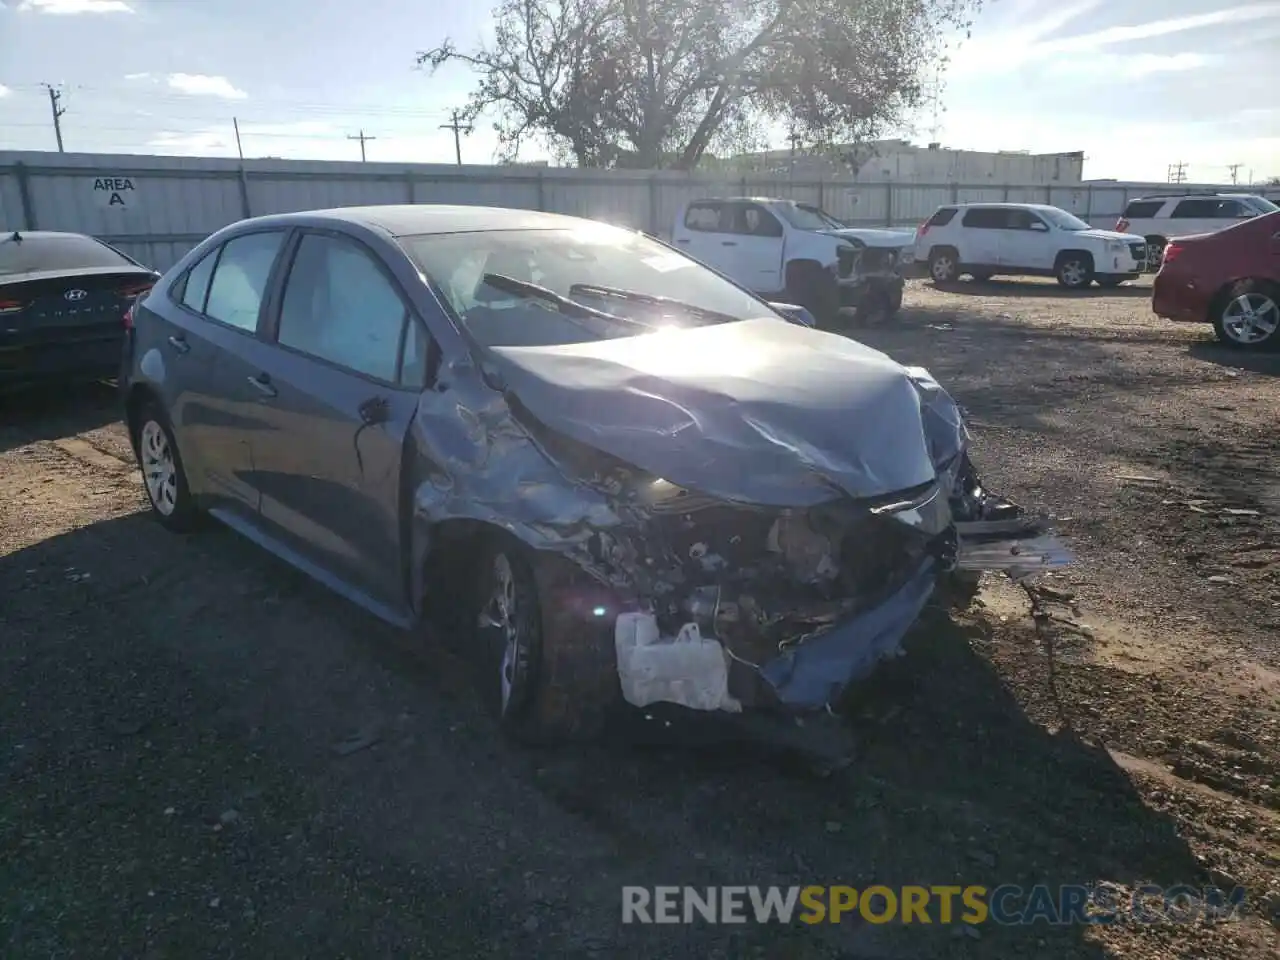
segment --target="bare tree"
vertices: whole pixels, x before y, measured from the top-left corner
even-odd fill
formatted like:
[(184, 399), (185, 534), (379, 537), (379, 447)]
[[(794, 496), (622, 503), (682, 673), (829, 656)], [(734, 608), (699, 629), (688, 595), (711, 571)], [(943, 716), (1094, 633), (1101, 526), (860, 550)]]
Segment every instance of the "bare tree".
[(628, 165), (692, 169), (712, 146), (754, 139), (773, 122), (785, 121), (802, 142), (813, 145), (864, 141), (901, 122), (923, 100), (927, 79), (946, 53), (942, 37), (952, 30), (966, 29), (981, 0), (498, 0), (494, 41), (464, 52), (451, 40), (418, 55), (418, 64), (433, 69), (450, 62), (466, 63), (481, 76), (468, 105), (469, 120), (493, 108), (504, 159), (514, 159), (527, 136), (542, 136), (583, 166)]

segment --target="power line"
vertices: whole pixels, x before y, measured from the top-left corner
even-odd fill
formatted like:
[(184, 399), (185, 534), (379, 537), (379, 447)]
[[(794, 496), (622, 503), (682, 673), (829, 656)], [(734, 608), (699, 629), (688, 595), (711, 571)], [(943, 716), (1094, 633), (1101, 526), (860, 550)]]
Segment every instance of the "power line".
[(1180, 161), (1169, 165), (1168, 170), (1168, 183), (1183, 183), (1187, 180), (1186, 169), (1187, 163)]
[(348, 135), (345, 139), (352, 140), (357, 140), (360, 142), (361, 162), (366, 162), (366, 154), (365, 145), (367, 141), (377, 140), (377, 136), (366, 136), (362, 128), (357, 136)]
[(1239, 163), (1227, 165), (1230, 172), (1231, 182), (1235, 186), (1238, 182), (1238, 171), (1244, 165)]
[(461, 149), (461, 134), (470, 135), (473, 131), (471, 123), (462, 124), (459, 119), (460, 113), (456, 109), (451, 112), (451, 122), (447, 124), (441, 124), (439, 129), (448, 129), (453, 131), (455, 144), (455, 153), (457, 165), (462, 166)]

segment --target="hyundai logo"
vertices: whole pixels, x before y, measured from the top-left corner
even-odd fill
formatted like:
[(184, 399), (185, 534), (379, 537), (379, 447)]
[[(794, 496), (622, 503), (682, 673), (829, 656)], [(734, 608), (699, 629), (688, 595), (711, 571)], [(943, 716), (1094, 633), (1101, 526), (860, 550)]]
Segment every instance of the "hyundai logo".
[(80, 289), (73, 289), (65, 292), (64, 296), (66, 300), (73, 302), (81, 301), (87, 297), (87, 291)]

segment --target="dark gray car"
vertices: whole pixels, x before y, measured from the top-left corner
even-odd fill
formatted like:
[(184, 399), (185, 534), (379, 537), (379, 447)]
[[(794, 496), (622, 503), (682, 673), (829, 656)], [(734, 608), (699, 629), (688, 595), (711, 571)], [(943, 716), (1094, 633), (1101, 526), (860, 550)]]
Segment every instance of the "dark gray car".
[(387, 206), (292, 214), (239, 222), (210, 237), (167, 273), (136, 311), (123, 388), (128, 422), (154, 513), (165, 526), (184, 530), (209, 513), (379, 616), (409, 629), (444, 622), (480, 667), (481, 685), (508, 731), (538, 738), (588, 734), (624, 705), (738, 713), (749, 707), (784, 715), (824, 708), (897, 646), (941, 580), (973, 585), (975, 569), (1004, 569), (1020, 576), (1067, 561), (1066, 552), (1011, 505), (982, 491), (966, 452), (967, 434), (957, 406), (925, 370), (905, 368), (852, 340), (806, 327), (666, 245), (632, 232), (584, 220), (527, 211), (441, 206)]
[(65, 382), (115, 377), (119, 369), (126, 314), (135, 297), (147, 291), (158, 278), (158, 274), (100, 240), (80, 234), (51, 231), (7, 231), (0, 234), (0, 390), (42, 382)]

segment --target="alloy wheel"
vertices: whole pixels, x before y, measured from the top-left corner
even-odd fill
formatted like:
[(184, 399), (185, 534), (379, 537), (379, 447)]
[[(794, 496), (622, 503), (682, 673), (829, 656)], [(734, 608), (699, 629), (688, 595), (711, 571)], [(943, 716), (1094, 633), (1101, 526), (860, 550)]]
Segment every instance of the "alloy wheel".
[(951, 257), (945, 254), (936, 256), (931, 263), (931, 274), (935, 282), (944, 282), (949, 281), (954, 276), (955, 264)]
[(1087, 281), (1088, 275), (1087, 269), (1081, 261), (1072, 259), (1063, 262), (1059, 270), (1059, 275), (1064, 285), (1070, 288), (1083, 287)]
[(1256, 291), (1238, 295), (1225, 306), (1222, 316), (1222, 329), (1231, 340), (1241, 345), (1250, 346), (1268, 339), (1280, 328), (1280, 306), (1268, 295)]

